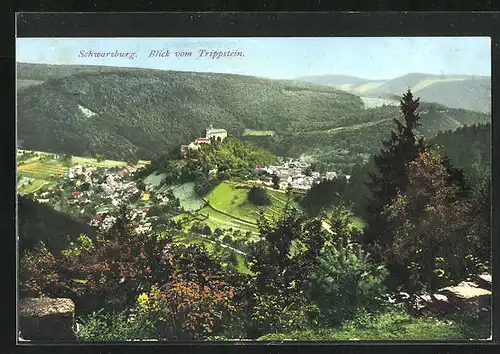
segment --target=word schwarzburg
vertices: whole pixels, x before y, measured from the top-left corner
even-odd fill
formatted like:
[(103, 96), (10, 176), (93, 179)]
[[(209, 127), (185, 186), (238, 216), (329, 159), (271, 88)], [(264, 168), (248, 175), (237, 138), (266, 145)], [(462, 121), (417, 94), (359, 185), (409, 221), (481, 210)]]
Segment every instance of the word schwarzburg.
[(117, 50), (116, 50), (112, 52), (100, 52), (89, 50), (81, 50), (78, 56), (79, 57), (87, 58), (88, 57), (92, 58), (92, 57), (96, 58), (103, 57), (113, 57), (122, 58), (135, 59), (137, 55), (135, 52), (124, 52)]

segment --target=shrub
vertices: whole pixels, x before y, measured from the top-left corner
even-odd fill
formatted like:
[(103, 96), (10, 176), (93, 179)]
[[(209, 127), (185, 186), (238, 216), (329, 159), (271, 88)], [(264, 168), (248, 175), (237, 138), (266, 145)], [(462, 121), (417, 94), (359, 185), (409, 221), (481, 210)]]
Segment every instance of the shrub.
[(349, 241), (339, 242), (335, 245), (328, 248), (319, 260), (312, 277), (313, 286), (311, 295), (321, 309), (323, 321), (332, 324), (338, 324), (348, 319), (353, 318), (360, 309), (377, 310), (382, 303), (381, 298), (385, 291), (384, 281), (388, 274), (384, 266), (378, 266), (371, 262), (369, 255), (364, 252), (359, 244)]
[(211, 334), (228, 318), (233, 306), (231, 300), (234, 295), (233, 288), (222, 280), (215, 276), (202, 273), (201, 277), (187, 276), (181, 273), (173, 274), (169, 282), (161, 286), (153, 286), (148, 293), (141, 294), (138, 298), (138, 314), (143, 318), (150, 318), (156, 322), (159, 330), (160, 336), (167, 339), (200, 339)]
[(101, 162), (105, 160), (105, 159), (102, 155), (98, 154), (97, 155), (96, 153), (95, 158), (97, 162)]
[(189, 272), (204, 270), (213, 273), (221, 273), (221, 267), (217, 260), (213, 260), (200, 246), (187, 246), (171, 244), (168, 238), (159, 240), (153, 235), (136, 233), (123, 215), (111, 229), (93, 240), (83, 236), (70, 248), (62, 251), (60, 255), (53, 255), (44, 247), (25, 253), (21, 261), (20, 277), (21, 283), (20, 296), (37, 296), (68, 297), (74, 300), (78, 310), (83, 312), (106, 308), (123, 309), (135, 302), (138, 293), (148, 290), (155, 283), (162, 282), (170, 276), (176, 269)]
[(143, 339), (156, 338), (158, 335), (155, 323), (146, 317), (142, 316), (130, 316), (127, 311), (117, 312), (104, 312), (102, 309), (89, 315), (77, 318), (77, 322), (81, 325), (80, 330), (78, 334), (79, 340), (86, 341), (121, 341), (137, 339)]
[(311, 303), (302, 297), (296, 297), (293, 299), (285, 299), (279, 296), (273, 295), (263, 295), (255, 294), (255, 304), (252, 312), (250, 321), (247, 325), (251, 336), (260, 336), (266, 333), (275, 333), (284, 332), (292, 330), (304, 329), (314, 324), (319, 314), (319, 309), (315, 304)]
[(65, 167), (71, 167), (72, 163), (72, 156), (68, 154), (64, 154), (60, 159), (62, 163)]

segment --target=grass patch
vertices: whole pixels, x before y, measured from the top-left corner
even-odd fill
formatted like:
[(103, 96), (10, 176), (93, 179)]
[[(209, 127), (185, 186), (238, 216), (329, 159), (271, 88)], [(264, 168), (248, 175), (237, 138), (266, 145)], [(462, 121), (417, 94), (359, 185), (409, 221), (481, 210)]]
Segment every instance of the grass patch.
[(358, 228), (356, 229), (363, 230), (365, 226), (365, 222), (359, 217), (354, 216), (354, 217), (351, 218), (351, 227)]
[(158, 337), (158, 332), (153, 321), (146, 320), (141, 318), (134, 320), (131, 319), (127, 312), (104, 312), (101, 310), (86, 316), (79, 317), (75, 320), (81, 325), (81, 328), (78, 339), (84, 341), (123, 341), (137, 339), (146, 339)]
[(48, 181), (40, 179), (36, 179), (30, 184), (26, 184), (19, 188), (18, 189), (19, 193), (30, 194), (34, 193), (44, 188), (48, 188), (56, 185), (56, 183), (52, 181)]
[(248, 189), (236, 189), (232, 183), (221, 183), (206, 197), (212, 207), (223, 212), (247, 221), (251, 223), (255, 223), (255, 217), (252, 217), (256, 210), (255, 206), (254, 206), (248, 202)]
[[(259, 207), (254, 205), (247, 201), (248, 189), (235, 189), (236, 183), (226, 182), (220, 184), (206, 197), (211, 206), (206, 206), (194, 214), (183, 213), (175, 217), (174, 220), (180, 220), (187, 216), (190, 220), (184, 223), (184, 229), (188, 230), (194, 222), (198, 219), (196, 216), (209, 215), (202, 222), (207, 225), (213, 230), (217, 228), (222, 229), (227, 229), (240, 230), (243, 236), (248, 232), (257, 238), (259, 230), (258, 231), (257, 220), (259, 216)], [(273, 217), (278, 218), (284, 210), (287, 202), (287, 198), (286, 194), (272, 190), (267, 190), (271, 200), (271, 204), (264, 209), (266, 219), (271, 220)], [(194, 203), (194, 196), (192, 200), (187, 198), (186, 203), (190, 202)]]
[(488, 316), (472, 317), (457, 317), (445, 319), (428, 318), (424, 317), (420, 318), (413, 317), (401, 311), (394, 310), (383, 314), (375, 315), (364, 314), (336, 328), (320, 328), (294, 332), (269, 334), (262, 336), (258, 340), (291, 340), (338, 341), (361, 340), (398, 340), (402, 341), (419, 340), (439, 341), (444, 340), (475, 340), (488, 338), (490, 334), (490, 320)]
[(276, 135), (275, 131), (273, 130), (259, 130), (249, 129), (245, 129), (243, 136), (272, 136)]
[(197, 210), (203, 207), (205, 203), (202, 198), (197, 195), (194, 189), (194, 182), (190, 182), (179, 185), (176, 185), (168, 188), (172, 190), (175, 197), (179, 199), (180, 203), (184, 210), (191, 211)]
[[(237, 183), (225, 182), (218, 185), (207, 197), (207, 199), (212, 207), (227, 214), (232, 215), (236, 218), (241, 219), (253, 224), (256, 224), (259, 216), (259, 207), (247, 201), (249, 189), (239, 189), (235, 188)], [(266, 218), (279, 217), (283, 211), (287, 203), (287, 195), (284, 193), (270, 189), (266, 189), (267, 192), (271, 200), (271, 204), (264, 208)], [(291, 205), (297, 207), (296, 203), (292, 202)]]
[(157, 187), (160, 185), (164, 178), (165, 178), (166, 174), (156, 174), (156, 172), (155, 172), (151, 174), (144, 179), (144, 183), (150, 185)]
[(99, 162), (94, 158), (90, 158), (73, 156), (72, 159), (72, 165), (94, 166), (97, 167), (120, 167), (125, 166), (128, 164), (126, 162), (122, 161), (110, 160), (106, 160)]
[(247, 266), (243, 255), (237, 253), (236, 256), (237, 260), (237, 264), (236, 269), (237, 271), (243, 274), (247, 274), (253, 276), (255, 276), (255, 272), (254, 274)]
[[(362, 231), (366, 225), (363, 219), (357, 216), (352, 216), (350, 219), (350, 226), (351, 228), (355, 228)], [(330, 225), (329, 219), (330, 220), (333, 214), (333, 211), (331, 210), (326, 213), (326, 214), (328, 221), (328, 225)]]

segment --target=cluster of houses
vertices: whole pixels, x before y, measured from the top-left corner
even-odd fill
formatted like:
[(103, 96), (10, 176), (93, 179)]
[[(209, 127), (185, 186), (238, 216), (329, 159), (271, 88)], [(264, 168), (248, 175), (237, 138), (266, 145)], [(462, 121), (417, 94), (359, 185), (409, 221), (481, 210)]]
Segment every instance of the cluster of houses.
[[(311, 171), (309, 173), (305, 172), (310, 168), (310, 164), (305, 163), (294, 159), (290, 159), (279, 165), (269, 165), (271, 166), (258, 165), (255, 167), (257, 171), (262, 171), (270, 175), (276, 175), (279, 179), (279, 188), (285, 190), (288, 188), (299, 190), (309, 190), (315, 183), (319, 183), (323, 180), (327, 179), (328, 180), (339, 178), (339, 175), (335, 172), (330, 172), (322, 173)], [(272, 186), (273, 182), (271, 177), (266, 177), (263, 181), (265, 185)], [(350, 180), (350, 175), (345, 175), (345, 179)]]
[[(152, 202), (159, 204), (170, 202), (166, 195), (155, 194), (148, 188), (144, 191), (140, 191), (137, 187), (136, 182), (126, 176), (133, 176), (138, 167), (128, 166), (117, 172), (113, 172), (92, 166), (84, 166), (78, 165), (70, 168), (66, 174), (60, 175), (61, 183), (58, 190), (64, 191), (63, 185), (74, 187), (69, 203), (76, 206), (83, 215), (87, 207), (93, 205), (98, 209), (95, 216), (88, 224), (103, 230), (108, 230), (117, 218), (107, 213), (121, 205), (134, 205), (128, 216), (139, 232), (150, 229), (152, 217), (146, 217)], [(34, 194), (40, 202), (49, 202), (57, 189), (51, 188), (39, 195)], [(131, 203), (133, 196), (139, 200)], [(83, 184), (88, 184), (84, 189)]]
[(228, 134), (225, 129), (218, 128), (214, 128), (211, 124), (210, 127), (206, 129), (205, 137), (196, 138), (195, 140), (188, 145), (181, 145), (180, 148), (181, 151), (184, 155), (189, 149), (195, 151), (199, 149), (200, 144), (211, 144), (211, 138), (220, 139), (221, 142), (226, 138)]

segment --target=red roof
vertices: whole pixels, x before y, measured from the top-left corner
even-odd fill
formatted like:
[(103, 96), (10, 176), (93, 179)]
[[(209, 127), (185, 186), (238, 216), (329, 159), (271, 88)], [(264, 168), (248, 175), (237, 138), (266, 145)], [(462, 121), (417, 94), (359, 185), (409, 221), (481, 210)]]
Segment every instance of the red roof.
[(263, 165), (256, 165), (256, 167), (254, 168), (259, 169), (263, 169), (266, 167)]
[(73, 192), (72, 191), (72, 195), (79, 196), (77, 195), (81, 195), (81, 192), (77, 191)]
[(208, 138), (196, 138), (195, 141), (198, 142), (203, 142), (201, 141), (205, 142), (209, 142), (211, 140)]
[(326, 177), (326, 173), (324, 173), (320, 176), (325, 177)]

